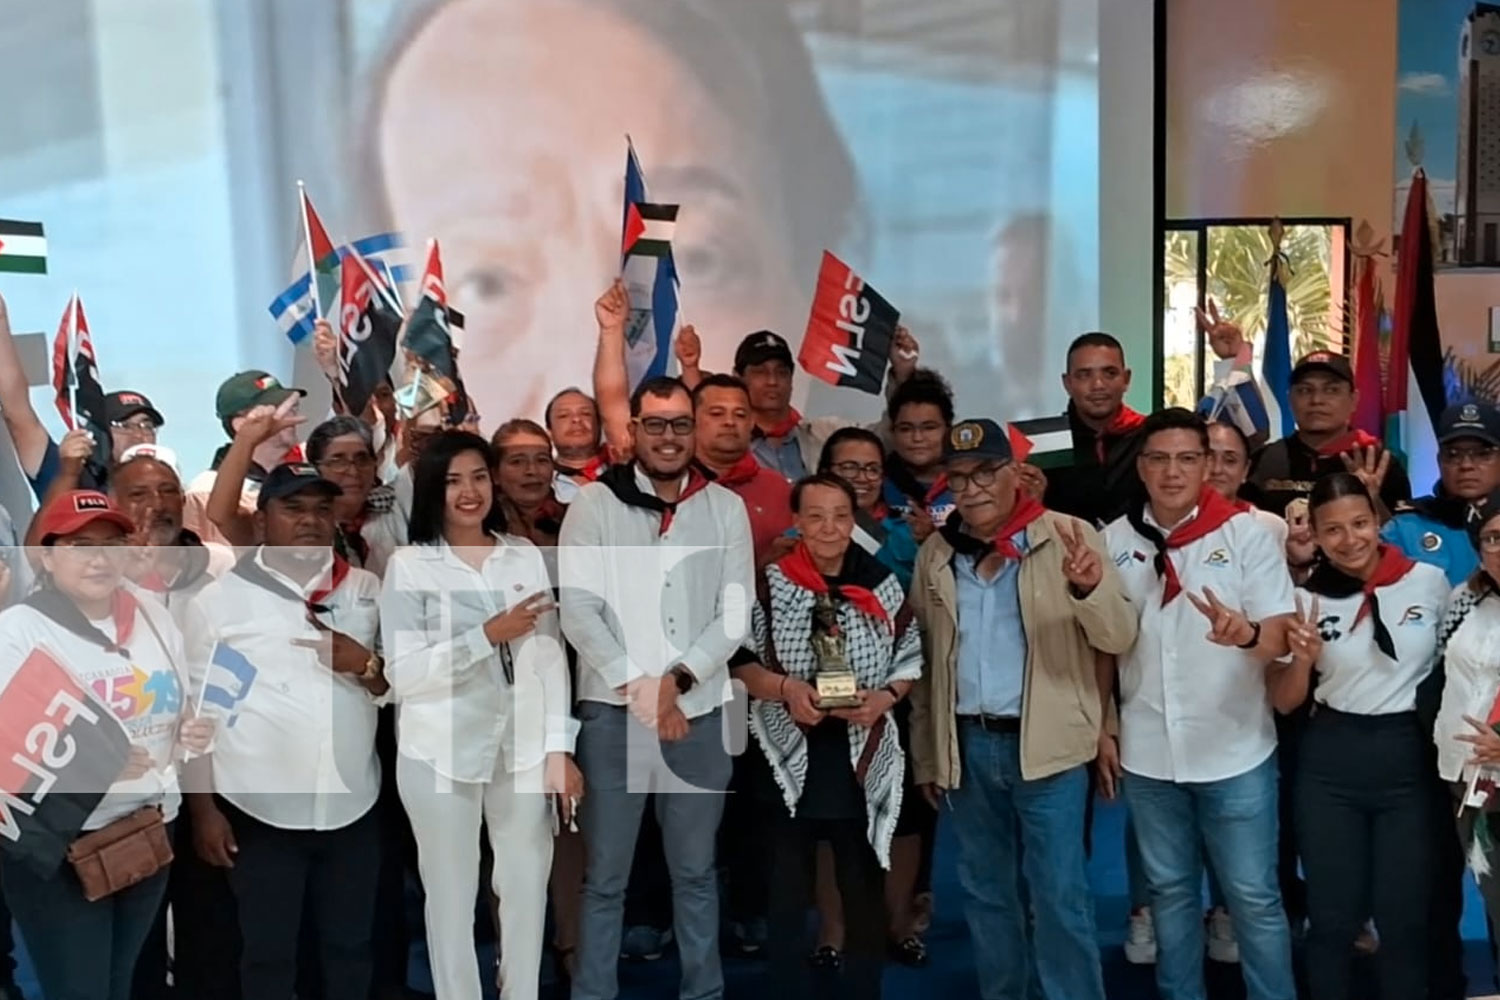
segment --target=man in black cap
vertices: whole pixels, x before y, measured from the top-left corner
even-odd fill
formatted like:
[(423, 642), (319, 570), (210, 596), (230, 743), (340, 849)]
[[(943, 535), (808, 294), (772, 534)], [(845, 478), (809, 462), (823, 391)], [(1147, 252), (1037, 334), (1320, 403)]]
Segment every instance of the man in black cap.
[(244, 478), (240, 505), (247, 517), (256, 507), (256, 493), (268, 470), (291, 458), (301, 458), (297, 449), (296, 424), (300, 422), (293, 397), (306, 397), (305, 389), (283, 387), (274, 376), (263, 371), (251, 370), (235, 374), (221, 384), (216, 395), (216, 414), (231, 442), (220, 447), (215, 454), (210, 469), (197, 476), (188, 486), (184, 514), (184, 524), (206, 542), (231, 543), (207, 514), (209, 501), (219, 469), (245, 422), (253, 416), (276, 413), (286, 418), (274, 433), (255, 444)]
[(112, 442), (111, 463), (118, 463), (126, 450), (137, 444), (156, 444), (158, 430), (166, 423), (161, 414), (144, 394), (131, 390), (108, 393), (105, 398), (106, 418), (109, 422)]
[(244, 998), (292, 998), (298, 974), (298, 951), (304, 914), (316, 923), (316, 956), (325, 1000), (367, 1000), (373, 967), (372, 923), (367, 916), (375, 906), (381, 833), (374, 808), (381, 784), (375, 748), (376, 697), (388, 690), (376, 644), (380, 586), (375, 576), (335, 556), (333, 500), (342, 490), (307, 463), (287, 463), (270, 470), (257, 493), (255, 519), (264, 544), (245, 553), (230, 572), (204, 589), (189, 607), (184, 635), (193, 699), (220, 721), (211, 756), (189, 769), (189, 812), (199, 857), (225, 871), (236, 900), (242, 941), (241, 984)]
[[(839, 417), (806, 418), (791, 404), (794, 361), (788, 342), (778, 334), (768, 330), (762, 330), (745, 337), (735, 351), (733, 373), (746, 384), (754, 421), (751, 452), (760, 464), (780, 473), (790, 481), (795, 481), (816, 469), (823, 444), (834, 431), (853, 422)], [(898, 327), (891, 351), (888, 390), (900, 384), (918, 367), (918, 344), (905, 327)]]
[[(1350, 471), (1359, 476), (1388, 513), (1411, 496), (1410, 482), (1400, 461), (1385, 451), (1380, 440), (1351, 426), (1359, 400), (1349, 359), (1330, 351), (1315, 351), (1298, 360), (1291, 373), (1290, 402), (1297, 430), (1265, 446), (1254, 455), (1249, 480), (1259, 492), (1257, 503), (1265, 510), (1286, 518), (1291, 501), (1308, 498), (1316, 480), (1332, 473)], [(1288, 521), (1305, 519), (1295, 510)], [(1292, 523), (1294, 537), (1299, 525)]]

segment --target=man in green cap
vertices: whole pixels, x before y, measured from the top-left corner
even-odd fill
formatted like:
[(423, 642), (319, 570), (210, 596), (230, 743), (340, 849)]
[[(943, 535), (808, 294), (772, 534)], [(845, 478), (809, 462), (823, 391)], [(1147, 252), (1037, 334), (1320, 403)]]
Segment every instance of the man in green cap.
[[(277, 413), (281, 417), (282, 429), (256, 448), (242, 494), (241, 507), (253, 515), (260, 486), (268, 470), (286, 461), (301, 459), (296, 436), (298, 401), (307, 394), (303, 389), (285, 387), (272, 375), (258, 369), (236, 373), (221, 384), (216, 395), (216, 413), (231, 443), (242, 424), (249, 418), (263, 414)], [(205, 541), (229, 544), (228, 540), (207, 516), (207, 507), (219, 466), (231, 445), (226, 443), (216, 451), (210, 468), (193, 479), (186, 492), (183, 524)]]

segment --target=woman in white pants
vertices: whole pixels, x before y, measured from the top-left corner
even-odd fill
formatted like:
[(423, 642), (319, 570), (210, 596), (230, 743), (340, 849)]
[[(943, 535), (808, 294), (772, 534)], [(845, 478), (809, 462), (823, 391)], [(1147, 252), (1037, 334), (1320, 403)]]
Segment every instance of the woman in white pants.
[(568, 822), (582, 792), (582, 776), (571, 760), (577, 724), (571, 719), (568, 675), (547, 573), (539, 550), (522, 538), (502, 533), (503, 519), (493, 496), (490, 448), (476, 435), (450, 430), (434, 437), (415, 464), (410, 546), (398, 550), (386, 569), (381, 605), (382, 635), (388, 656), (387, 673), (398, 708), (398, 788), (417, 840), (420, 873), (425, 890), (428, 945), (437, 1000), (480, 1000), (481, 990), (473, 943), (473, 921), (480, 867), (480, 828), (484, 821), (494, 852), (493, 890), (500, 900), (502, 1000), (532, 1000), (537, 996), (547, 889), (555, 822)]

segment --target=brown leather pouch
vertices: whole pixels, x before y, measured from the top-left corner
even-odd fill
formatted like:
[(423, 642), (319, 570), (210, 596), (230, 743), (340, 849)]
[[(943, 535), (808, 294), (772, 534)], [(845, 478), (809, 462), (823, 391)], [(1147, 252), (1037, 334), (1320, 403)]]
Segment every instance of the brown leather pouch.
[(161, 809), (155, 806), (147, 806), (100, 829), (81, 836), (68, 847), (67, 859), (73, 866), (88, 901), (97, 901), (148, 879), (172, 863), (173, 855)]

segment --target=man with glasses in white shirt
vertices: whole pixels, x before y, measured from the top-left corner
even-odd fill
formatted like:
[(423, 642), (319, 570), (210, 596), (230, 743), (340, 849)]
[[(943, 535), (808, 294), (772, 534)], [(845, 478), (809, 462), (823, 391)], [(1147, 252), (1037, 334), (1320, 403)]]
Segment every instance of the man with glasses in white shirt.
[(562, 630), (578, 652), (579, 760), (589, 790), (580, 817), (588, 854), (573, 1000), (611, 1000), (618, 995), (617, 972), (625, 892), (647, 792), (653, 790), (672, 884), (675, 934), (682, 961), (681, 996), (709, 1000), (724, 995), (718, 948), (719, 911), (714, 846), (732, 765), (724, 744), (723, 704), (730, 698), (728, 662), (748, 632), (748, 606), (754, 592), (751, 532), (742, 500), (693, 469), (695, 422), (691, 395), (677, 378), (651, 378), (635, 389), (630, 406), (634, 461), (613, 466), (596, 481), (582, 486), (563, 525), (559, 552)]
[(1267, 527), (1207, 485), (1208, 434), (1202, 418), (1176, 407), (1146, 418), (1137, 464), (1148, 498), (1106, 529), (1107, 546), (1141, 622), (1136, 643), (1118, 659), (1121, 696), (1120, 743), (1124, 793), (1134, 819), (1158, 933), (1157, 983), (1166, 1000), (1204, 1000), (1203, 847), (1219, 877), (1238, 939), (1249, 1000), (1294, 1000), (1290, 936), (1277, 881), (1277, 742), (1265, 676), (1266, 663), (1285, 652), (1285, 618), (1295, 611), (1293, 591), (1283, 552)]

